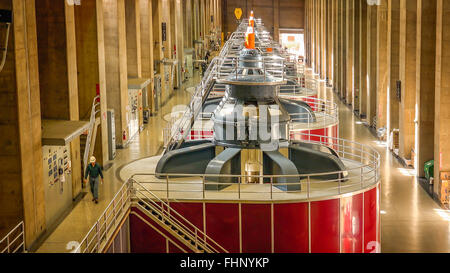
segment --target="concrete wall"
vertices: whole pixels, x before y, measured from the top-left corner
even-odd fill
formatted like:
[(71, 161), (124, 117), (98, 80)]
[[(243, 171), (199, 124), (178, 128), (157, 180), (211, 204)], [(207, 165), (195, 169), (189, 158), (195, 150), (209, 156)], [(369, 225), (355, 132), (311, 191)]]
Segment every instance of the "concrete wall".
[(232, 32), (237, 28), (238, 24), (234, 14), (235, 8), (241, 8), (243, 12), (243, 18), (248, 18), (249, 14), (253, 10), (257, 18), (261, 18), (269, 31), (274, 35), (274, 39), (278, 39), (278, 32), (280, 28), (284, 28), (305, 29), (305, 0), (257, 0), (259, 1), (251, 0), (223, 0), (224, 11), (223, 12), (224, 19), (222, 28), (225, 33)]
[[(366, 1), (348, 0), (320, 1), (306, 0), (306, 47), (307, 64), (322, 80), (330, 72), (324, 73), (323, 51), (331, 50), (336, 57), (331, 60), (332, 64), (324, 64), (333, 69), (333, 89), (345, 103), (352, 104), (356, 114), (374, 129), (388, 128), (383, 140), (391, 141), (390, 134), (392, 130), (399, 129), (398, 142), (391, 151), (397, 154), (401, 163), (415, 167), (417, 176), (424, 177), (424, 162), (435, 159), (435, 181), (433, 194), (438, 200), (442, 198), (443, 187), (440, 181), (441, 173), (450, 171), (450, 146), (448, 142), (450, 118), (448, 103), (450, 102), (448, 77), (450, 69), (448, 64), (450, 44), (447, 33), (450, 25), (450, 20), (447, 16), (450, 9), (449, 1), (443, 0), (434, 1), (416, 0), (380, 0), (377, 5), (369, 6)], [(332, 26), (333, 46), (323, 46), (323, 24)], [(349, 74), (359, 70), (358, 77)], [(397, 82), (401, 83), (400, 88), (397, 93)]]
[[(74, 11), (76, 46), (78, 85), (79, 115), (81, 120), (89, 120), (93, 101), (97, 94), (97, 88), (99, 88), (101, 116), (105, 116), (107, 111), (106, 88), (105, 48), (104, 44), (103, 13), (103, 4), (102, 0), (91, 0), (83, 2), (82, 6), (75, 6)], [(108, 159), (108, 145), (107, 124), (102, 120), (101, 127), (97, 134), (96, 139), (94, 154), (100, 164), (106, 163)]]
[[(0, 236), (4, 235), (12, 227), (18, 224), (20, 220), (25, 220), (26, 241), (31, 244), (45, 229), (45, 210), (42, 170), (41, 118), (38, 60), (35, 7), (35, 1), (15, 0), (1, 0), (0, 8), (13, 10), (13, 23), (11, 27), (11, 34), (9, 42), (7, 59), (4, 70), (0, 74), (0, 102), (2, 106), (0, 112), (0, 128), (3, 132), (0, 137), (1, 150), (0, 156)], [(4, 28), (2, 28), (2, 37), (5, 37)]]
[[(48, 0), (37, 0), (36, 3), (37, 38), (39, 58), (39, 75), (41, 107), (41, 115), (43, 119), (74, 120), (79, 120), (78, 89), (78, 77), (77, 73), (74, 7), (69, 5), (65, 2), (56, 2)], [(81, 164), (80, 141), (78, 137), (71, 144), (72, 177), (73, 193), (75, 199), (81, 192)]]
[[(36, 0), (37, 29), (38, 41), (39, 63), (39, 76), (41, 92), (41, 113), (43, 118), (52, 119), (69, 119), (70, 115), (69, 110), (69, 105), (67, 53), (66, 31), (65, 18), (65, 1), (40, 0)], [(55, 78), (53, 75), (59, 75)]]
[[(116, 110), (116, 128), (118, 144), (123, 146), (129, 139), (127, 119), (128, 93), (128, 77), (153, 78), (154, 70), (162, 73), (162, 64), (156, 65), (154, 61), (173, 57), (173, 48), (177, 44), (177, 53), (181, 51), (186, 42), (185, 36), (194, 39), (221, 24), (221, 3), (217, 0), (192, 0), (189, 14), (182, 8), (188, 4), (180, 0), (83, 0), (80, 5), (70, 5), (65, 1), (43, 0), (0, 0), (0, 8), (14, 11), (5, 67), (0, 74), (0, 129), (3, 133), (0, 137), (0, 221), (0, 238), (21, 221), (25, 222), (27, 249), (46, 231), (45, 206), (42, 163), (42, 119), (89, 120), (93, 100), (96, 95), (100, 95), (101, 124), (96, 140), (94, 154), (102, 165), (108, 164), (108, 142), (106, 112), (108, 107)], [(75, 140), (71, 146), (75, 195), (81, 192), (81, 157), (79, 140)], [(167, 22), (167, 42), (161, 43), (161, 22)], [(182, 25), (190, 18), (197, 28), (186, 28)], [(0, 27), (1, 44), (7, 29)], [(163, 92), (174, 92), (163, 85)], [(213, 22), (209, 19), (212, 13), (214, 17)], [(123, 139), (123, 131), (128, 138)], [(176, 57), (182, 59), (182, 53)]]
[[(6, 234), (9, 230), (23, 219), (23, 200), (21, 194), (22, 189), (21, 180), (21, 167), (18, 119), (18, 105), (16, 89), (15, 56), (14, 51), (15, 43), (13, 34), (8, 45), (9, 51), (4, 68), (0, 75), (0, 130), (6, 133), (0, 134), (0, 144), (2, 148), (0, 150), (0, 191), (1, 195), (0, 202), (0, 237)], [(5, 9), (12, 10), (12, 0), (7, 1), (0, 1), (0, 9)], [(6, 33), (6, 29), (0, 28), (0, 36), (5, 37)]]

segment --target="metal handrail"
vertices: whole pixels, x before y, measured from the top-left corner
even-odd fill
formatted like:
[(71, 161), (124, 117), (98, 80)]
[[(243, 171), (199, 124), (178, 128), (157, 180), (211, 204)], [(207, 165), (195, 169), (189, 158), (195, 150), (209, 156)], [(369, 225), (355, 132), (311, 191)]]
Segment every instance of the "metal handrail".
[[(110, 203), (95, 223), (87, 233), (85, 237), (81, 241), (79, 245), (75, 250), (75, 253), (93, 253), (95, 252), (100, 253), (102, 250), (101, 245), (106, 244), (109, 240), (108, 234), (112, 234), (120, 223), (120, 221), (123, 216), (130, 207), (131, 203), (131, 194), (130, 183), (124, 183), (115, 195)], [(120, 205), (117, 207), (118, 201)]]
[[(271, 82), (269, 83), (277, 82), (281, 82), (285, 81), (285, 74), (284, 59), (281, 58), (263, 57), (262, 60), (247, 60), (243, 63), (239, 62), (239, 57), (229, 57), (221, 58), (217, 57), (219, 62), (217, 72), (217, 80), (222, 82), (233, 80), (238, 80), (240, 76), (239, 71), (243, 71), (251, 69), (255, 69), (255, 66), (249, 65), (249, 63), (258, 64), (262, 66), (263, 75), (246, 75), (246, 77), (256, 77), (261, 78), (261, 76), (264, 76), (264, 81), (260, 81), (257, 83)], [(265, 78), (270, 74), (271, 78)]]
[[(300, 96), (317, 96), (318, 94), (317, 81), (313, 79), (306, 79), (304, 75), (298, 75), (298, 77), (290, 78), (292, 77), (286, 77), (286, 79), (296, 81), (297, 85), (288, 84), (288, 83), (280, 86), (279, 95), (282, 96), (287, 96), (291, 95)], [(220, 84), (216, 83), (214, 87), (213, 92), (217, 93), (216, 95), (226, 92), (226, 84)]]
[(339, 109), (337, 104), (331, 101), (316, 98), (304, 97), (300, 98), (309, 105), (314, 112), (316, 119), (311, 119), (309, 113), (291, 114), (291, 120), (289, 129), (290, 133), (299, 131), (300, 130), (304, 130), (309, 128), (316, 127), (320, 125), (325, 128), (325, 127), (339, 123)]
[[(190, 236), (194, 241), (195, 239), (196, 247), (200, 244), (203, 249), (218, 253), (221, 251), (228, 254), (228, 251), (188, 220), (175, 210), (170, 208), (169, 204), (162, 200), (155, 194), (146, 188), (138, 182), (132, 178), (128, 179), (133, 183), (133, 189), (138, 191), (137, 187), (141, 188), (141, 191), (138, 192), (142, 194), (142, 191), (150, 195), (146, 197), (152, 204), (147, 203), (147, 205), (151, 206), (154, 211), (159, 212), (163, 219), (183, 230), (183, 234)], [(141, 202), (145, 200), (140, 199)], [(180, 222), (181, 219), (184, 223)], [(211, 245), (212, 242), (215, 245)], [(153, 200), (154, 198), (156, 202)]]
[[(204, 200), (206, 195), (215, 191), (207, 191), (206, 186), (218, 185), (227, 186), (235, 185), (237, 188), (228, 189), (219, 196), (207, 195), (208, 199), (233, 200), (248, 200), (249, 196), (242, 198), (244, 194), (258, 194), (259, 198), (263, 195), (263, 200), (279, 200), (276, 198), (298, 198), (305, 199), (338, 195), (363, 190), (378, 183), (380, 176), (380, 155), (373, 147), (352, 141), (325, 136), (308, 134), (299, 132), (295, 134), (305, 143), (319, 144), (332, 149), (343, 159), (356, 165), (341, 171), (337, 171), (322, 173), (291, 175), (220, 175), (190, 174), (157, 174), (161, 178), (156, 178), (156, 174), (149, 173), (136, 173), (131, 178), (138, 181), (143, 185), (148, 185), (153, 192), (170, 199), (170, 197), (177, 198), (175, 194), (184, 193), (183, 198)], [(258, 178), (262, 181), (271, 181), (270, 188), (254, 188), (252, 184), (247, 184), (244, 190), (242, 186), (248, 178)], [(273, 186), (294, 186), (301, 185), (304, 190), (296, 191), (273, 192)], [(298, 183), (280, 183), (274, 184), (274, 180), (282, 178), (298, 178)], [(238, 184), (232, 182), (220, 183), (221, 179), (225, 180), (229, 179), (238, 180)], [(188, 190), (177, 187), (177, 185), (190, 185)], [(325, 185), (325, 188), (313, 188), (314, 185)], [(195, 178), (187, 183), (182, 178)], [(296, 194), (300, 193), (303, 195), (284, 196), (290, 193)], [(332, 176), (336, 178), (323, 178)]]
[[(324, 127), (335, 125), (339, 123), (339, 112), (338, 105), (334, 102), (327, 100), (310, 97), (299, 97), (297, 98), (307, 103), (315, 113), (316, 119), (312, 118), (309, 113), (298, 113), (291, 114), (291, 122), (289, 125), (289, 135), (295, 133), (313, 128)], [(169, 144), (170, 136), (174, 134), (174, 130), (182, 130), (184, 140), (189, 140), (212, 139), (213, 135), (213, 127), (205, 127), (205, 122), (211, 119), (205, 114), (200, 112), (199, 117), (193, 125), (188, 128), (184, 126), (180, 123), (184, 122), (182, 118), (181, 119), (175, 118), (168, 122), (167, 126), (163, 130), (164, 145), (166, 148)], [(287, 96), (292, 95), (297, 96), (294, 94), (285, 93), (282, 95)], [(195, 131), (200, 131), (202, 134), (196, 134)], [(206, 120), (202, 118), (206, 116)]]
[[(138, 199), (154, 209), (154, 211), (160, 212), (163, 219), (169, 221), (172, 225), (176, 226), (196, 242), (196, 247), (199, 246), (206, 251), (213, 252), (228, 252), (215, 241), (169, 206), (167, 203), (160, 199), (152, 192), (147, 189), (138, 182), (131, 179), (125, 182), (113, 198), (111, 202), (104, 211), (82, 240), (78, 247), (73, 251), (76, 253), (101, 253), (105, 245), (113, 238), (111, 238), (123, 218), (131, 207), (133, 199)], [(144, 194), (145, 199), (140, 198), (136, 193)], [(161, 205), (157, 204), (154, 200), (161, 203)], [(150, 205), (147, 201), (151, 201)], [(178, 219), (174, 217), (175, 215)]]
[(187, 136), (196, 119), (199, 114), (203, 104), (206, 100), (215, 83), (216, 74), (215, 72), (217, 65), (217, 59), (215, 58), (211, 63), (206, 72), (204, 77), (198, 86), (197, 85), (196, 91), (190, 103), (188, 108), (183, 115), (179, 123), (177, 128), (171, 132), (170, 140), (166, 146), (169, 150), (180, 146), (182, 142)]
[(100, 103), (96, 101), (101, 97), (98, 94), (93, 100), (89, 125), (88, 135), (87, 136), (85, 148), (83, 156), (83, 170), (86, 170), (88, 163), (90, 147), (91, 147), (92, 135), (93, 133), (96, 120), (96, 115), (101, 111), (96, 109), (99, 105), (100, 107)]
[[(380, 163), (379, 161), (380, 157), (379, 153), (371, 147), (363, 144), (355, 143), (356, 144), (364, 146), (370, 150), (368, 152), (364, 147), (359, 149), (349, 145), (342, 146), (342, 144), (338, 144), (330, 142), (325, 142), (310, 140), (305, 140), (301, 142), (307, 143), (318, 144), (322, 144), (326, 146), (337, 146), (342, 147), (346, 149), (353, 148), (359, 154), (354, 154), (347, 152), (344, 150), (336, 150), (342, 159), (350, 155), (354, 158), (360, 159), (361, 166), (350, 168), (343, 171), (336, 171), (330, 172), (309, 174), (289, 175), (245, 175), (245, 177), (253, 177), (276, 178), (303, 177), (307, 176), (312, 178), (336, 174), (340, 174), (351, 171), (359, 170), (362, 168), (366, 168), (379, 167)], [(173, 174), (159, 173), (158, 176), (167, 177), (173, 176), (180, 177), (207, 177), (230, 178), (234, 178), (243, 177), (243, 175), (236, 175), (226, 174), (216, 175), (194, 174), (185, 174), (179, 173)], [(157, 174), (151, 173), (136, 173), (131, 176), (131, 178), (138, 176), (154, 176)], [(316, 137), (321, 137), (333, 139), (334, 138), (321, 136), (317, 135)], [(299, 133), (302, 135), (306, 135), (308, 134)], [(140, 180), (139, 183), (143, 183)]]
[[(25, 246), (25, 231), (24, 222), (22, 221), (11, 230), (7, 235), (2, 238), (4, 239), (0, 239), (0, 253), (5, 253), (9, 254), (14, 253), (24, 252), (26, 251)], [(12, 239), (11, 236), (16, 236)], [(4, 249), (2, 246), (5, 245)]]
[[(172, 244), (175, 246), (184, 253), (187, 253), (187, 251), (183, 248), (180, 246), (168, 236), (156, 229), (157, 232)], [(136, 217), (147, 225), (154, 229), (156, 228), (143, 217), (137, 213), (135, 212), (130, 212), (130, 215), (132, 215)]]
[(289, 84), (280, 86), (280, 89), (279, 96), (290, 96), (288, 95), (297, 96), (310, 97), (319, 95), (318, 94), (317, 89), (303, 87), (306, 85), (287, 85)]

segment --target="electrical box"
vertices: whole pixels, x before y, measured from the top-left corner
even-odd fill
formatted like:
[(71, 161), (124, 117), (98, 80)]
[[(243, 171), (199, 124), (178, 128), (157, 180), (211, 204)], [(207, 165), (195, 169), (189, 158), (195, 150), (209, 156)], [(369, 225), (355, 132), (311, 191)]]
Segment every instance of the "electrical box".
[(185, 78), (190, 78), (194, 76), (193, 72), (194, 70), (194, 64), (193, 59), (194, 61), (194, 48), (188, 48), (184, 50), (185, 62)]
[(161, 75), (157, 74), (159, 75), (155, 75), (154, 80), (154, 109), (155, 113), (159, 110), (161, 102), (162, 84), (162, 82)]
[(148, 97), (148, 90), (149, 86), (148, 86), (142, 89), (142, 105), (143, 109), (147, 109), (149, 108)]
[(109, 156), (109, 160), (114, 160), (116, 156), (116, 141), (115, 118), (115, 114), (113, 109), (109, 109), (107, 110), (108, 140)]
[(72, 168), (70, 146), (70, 144), (65, 146), (43, 146), (43, 172), (45, 192), (45, 196), (46, 222), (47, 226), (51, 226), (57, 222), (64, 214), (67, 210), (71, 209), (73, 203), (72, 188)]

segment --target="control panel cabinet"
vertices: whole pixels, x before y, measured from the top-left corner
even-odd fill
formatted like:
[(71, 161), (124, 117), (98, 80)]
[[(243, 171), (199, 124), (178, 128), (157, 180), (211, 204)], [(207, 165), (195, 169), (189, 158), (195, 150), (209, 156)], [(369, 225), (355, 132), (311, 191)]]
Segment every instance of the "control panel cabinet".
[(71, 209), (73, 203), (72, 186), (72, 169), (70, 145), (64, 146), (43, 146), (43, 172), (45, 192), (46, 210), (46, 222), (48, 227), (55, 224), (58, 220), (67, 210)]
[(155, 113), (159, 111), (161, 103), (162, 91), (162, 82), (161, 75), (157, 74), (154, 78), (154, 111)]

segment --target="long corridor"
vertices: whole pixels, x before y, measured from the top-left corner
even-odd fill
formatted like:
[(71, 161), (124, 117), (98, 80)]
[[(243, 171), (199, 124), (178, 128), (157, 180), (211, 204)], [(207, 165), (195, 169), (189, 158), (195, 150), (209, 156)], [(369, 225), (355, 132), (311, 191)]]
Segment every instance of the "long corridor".
[[(379, 141), (362, 121), (353, 114), (351, 109), (341, 102), (331, 89), (326, 87), (324, 82), (320, 82), (320, 94), (338, 104), (340, 117), (340, 126), (339, 137), (372, 146), (381, 154), (382, 189), (381, 202), (381, 224), (382, 228), (381, 249), (382, 253), (425, 252), (450, 252), (450, 213), (442, 209), (425, 191), (419, 184), (412, 169), (404, 168), (386, 147), (385, 143)], [(156, 155), (162, 152), (163, 139), (162, 130), (167, 124), (163, 117), (171, 112), (174, 106), (187, 104), (191, 96), (185, 89), (194, 85), (193, 81), (184, 84), (182, 88), (176, 91), (157, 116), (151, 118), (149, 125), (134, 139), (126, 149), (120, 150), (114, 164), (105, 173), (105, 183), (100, 187), (101, 196), (100, 205), (94, 205), (89, 194), (78, 204), (39, 248), (38, 252), (70, 252), (74, 242), (80, 242), (107, 206), (123, 183), (119, 178), (118, 173), (123, 166), (142, 158)]]
[(379, 142), (363, 121), (357, 118), (349, 107), (340, 101), (336, 94), (332, 92), (331, 88), (326, 88), (324, 82), (320, 82), (320, 87), (324, 94), (338, 104), (340, 117), (340, 138), (346, 139), (375, 147), (381, 156), (382, 189), (381, 204), (381, 225), (382, 229), (381, 242), (381, 249), (383, 253), (402, 253), (407, 252), (411, 253), (436, 252), (448, 253), (450, 249), (450, 211), (442, 209), (426, 192), (418, 182), (413, 169), (405, 168), (389, 150), (384, 142)]
[(195, 76), (183, 84), (182, 87), (172, 92), (172, 96), (164, 102), (161, 108), (155, 116), (151, 117), (149, 123), (140, 134), (136, 135), (125, 149), (117, 150), (117, 155), (111, 166), (104, 171), (105, 178), (104, 183), (99, 186), (100, 197), (98, 205), (94, 203), (88, 189), (83, 189), (86, 194), (82, 200), (72, 209), (53, 231), (46, 233), (42, 244), (37, 250), (37, 252), (46, 253), (60, 253), (69, 252), (76, 248), (78, 244), (89, 231), (108, 206), (123, 184), (118, 175), (122, 167), (134, 161), (142, 158), (156, 155), (162, 153), (163, 145), (163, 130), (167, 125), (167, 121), (163, 118), (179, 106), (185, 105), (189, 103), (191, 95), (186, 89), (193, 86), (199, 81), (200, 77), (197, 72)]

